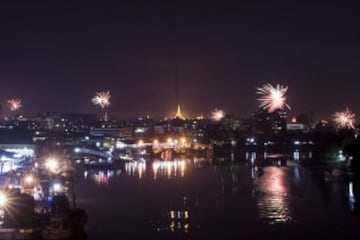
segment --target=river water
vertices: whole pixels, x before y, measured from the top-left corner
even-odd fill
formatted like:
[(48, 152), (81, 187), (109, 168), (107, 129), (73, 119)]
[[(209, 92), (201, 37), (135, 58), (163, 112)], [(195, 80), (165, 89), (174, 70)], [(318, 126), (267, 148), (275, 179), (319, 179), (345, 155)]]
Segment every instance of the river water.
[[(360, 235), (360, 215), (354, 213), (352, 206), (354, 200), (352, 185), (325, 180), (319, 171), (301, 167), (296, 164), (270, 160), (248, 160), (218, 163), (199, 159), (187, 160), (172, 161), (150, 161), (146, 163), (129, 163), (119, 169), (83, 170), (76, 189), (79, 206), (86, 209), (88, 216), (87, 232), (89, 239), (231, 239), (259, 239), (263, 238), (286, 239), (337, 239)], [(261, 166), (263, 170), (263, 175), (255, 170)]]

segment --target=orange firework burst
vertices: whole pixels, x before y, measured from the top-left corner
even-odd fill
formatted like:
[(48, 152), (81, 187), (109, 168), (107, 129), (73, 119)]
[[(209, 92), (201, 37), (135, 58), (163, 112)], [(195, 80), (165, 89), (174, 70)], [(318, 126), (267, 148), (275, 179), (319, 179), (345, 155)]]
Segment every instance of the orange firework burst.
[(15, 111), (21, 108), (22, 107), (21, 102), (21, 100), (17, 99), (11, 99), (7, 101), (7, 104), (9, 108), (11, 111)]

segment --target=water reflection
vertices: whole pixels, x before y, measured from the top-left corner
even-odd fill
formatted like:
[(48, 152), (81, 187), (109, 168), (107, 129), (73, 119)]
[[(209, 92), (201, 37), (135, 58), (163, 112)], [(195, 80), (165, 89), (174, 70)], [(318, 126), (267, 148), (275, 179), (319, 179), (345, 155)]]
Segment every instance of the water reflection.
[(254, 164), (257, 159), (258, 158), (263, 159), (261, 160), (272, 159), (277, 159), (282, 158), (291, 160), (298, 161), (306, 159), (312, 159), (312, 155), (313, 155), (311, 151), (300, 151), (299, 149), (295, 149), (293, 152), (283, 153), (273, 153), (267, 152), (265, 151), (261, 157), (260, 153), (258, 157), (257, 152), (245, 152), (245, 159), (253, 164)]
[[(122, 206), (115, 216), (121, 220), (114, 222), (112, 218), (105, 222), (96, 216), (92, 216), (94, 227), (117, 229), (119, 221), (134, 227), (140, 232), (142, 228), (161, 237), (152, 239), (159, 239), (163, 236), (168, 236), (168, 239), (179, 239), (185, 235), (189, 238), (207, 232), (211, 235), (216, 226), (227, 228), (229, 234), (238, 233), (245, 223), (251, 228), (265, 227), (259, 221), (265, 225), (273, 224), (290, 229), (298, 223), (302, 226), (307, 224), (311, 227), (314, 216), (323, 222), (328, 225), (334, 220), (328, 220), (330, 206), (338, 212), (343, 211), (339, 206), (339, 199), (327, 196), (324, 202), (320, 199), (319, 190), (333, 191), (325, 186), (318, 187), (310, 169), (302, 168), (289, 154), (284, 157), (287, 162), (286, 167), (268, 166), (277, 164), (280, 157), (274, 154), (267, 154), (271, 158), (263, 159), (263, 152), (251, 152), (247, 154), (242, 153), (243, 159), (234, 163), (229, 160), (218, 162), (206, 162), (199, 159), (183, 159), (171, 161), (162, 161), (158, 160), (143, 162), (133, 162), (125, 164), (117, 170), (105, 170), (87, 171), (86, 176), (89, 180), (94, 180), (99, 184), (111, 184), (101, 192), (106, 196), (106, 201), (103, 207), (110, 212), (114, 212), (114, 206)], [(348, 185), (347, 192), (352, 209), (356, 209), (356, 201), (359, 191), (359, 185), (354, 184)], [(96, 200), (98, 187), (93, 184), (88, 184), (94, 193), (93, 206), (95, 214), (98, 208)], [(113, 197), (115, 191), (123, 193), (118, 199)], [(346, 220), (345, 215), (339, 216), (339, 221)], [(299, 155), (301, 161), (304, 155), (301, 151)], [(291, 228), (284, 227), (290, 222)], [(87, 194), (91, 191), (83, 190)], [(303, 210), (308, 207), (308, 211)]]
[(289, 200), (288, 196), (289, 192), (288, 186), (287, 186), (285, 181), (287, 177), (287, 174), (284, 168), (272, 167), (268, 167), (264, 169), (264, 174), (256, 180), (256, 193), (257, 204), (259, 212), (259, 217), (265, 220), (271, 224), (284, 223), (288, 222), (292, 220), (291, 214), (289, 206)]
[(351, 209), (351, 211), (357, 214), (360, 212), (360, 181), (359, 176), (356, 175), (358, 174), (355, 174), (352, 181), (350, 182), (349, 183), (347, 187), (347, 197), (350, 209)]
[(161, 216), (152, 223), (156, 223), (154, 226), (157, 232), (183, 233), (187, 234), (188, 233), (195, 230), (200, 228), (199, 219), (198, 209), (199, 205), (197, 198), (190, 198), (184, 197), (181, 199), (179, 199), (170, 205), (174, 205), (168, 210), (162, 212)]
[[(84, 179), (91, 179), (95, 182), (100, 185), (107, 185), (112, 177), (122, 176), (120, 175), (135, 177), (141, 179), (147, 176), (153, 176), (153, 179), (157, 179), (159, 177), (166, 177), (169, 179), (179, 177), (183, 178), (189, 168), (192, 163), (192, 161), (188, 160), (184, 160), (162, 161), (156, 160), (151, 163), (148, 163), (144, 161), (139, 161), (129, 162), (125, 164), (123, 168), (115, 169), (88, 169), (84, 171)], [(195, 159), (193, 162), (195, 166), (202, 166), (202, 161)], [(151, 168), (147, 168), (147, 164), (151, 164)]]
[(298, 166), (294, 167), (294, 177), (297, 183), (298, 182), (299, 182), (301, 177), (300, 172), (300, 170)]
[(353, 212), (355, 208), (355, 203), (356, 203), (353, 187), (353, 182), (350, 182), (348, 186), (348, 197), (350, 208)]
[(110, 178), (114, 177), (116, 174), (113, 170), (109, 170), (85, 170), (84, 173), (84, 179), (88, 179), (89, 178), (99, 185), (108, 185), (109, 183)]
[(144, 161), (137, 161), (133, 162), (129, 162), (125, 164), (125, 171), (126, 175), (131, 176), (135, 176), (139, 178), (140, 179), (142, 179), (143, 176), (146, 171), (146, 162)]
[(155, 161), (152, 163), (153, 175), (155, 180), (158, 176), (167, 176), (170, 180), (170, 178), (179, 176), (184, 177), (186, 169), (187, 161), (185, 160), (176, 160), (172, 161)]
[[(157, 231), (174, 232), (181, 232), (188, 233), (190, 228), (190, 215), (189, 211), (185, 210), (186, 211), (174, 210), (169, 210), (171, 211), (167, 211), (164, 215), (164, 219), (163, 220), (158, 222)], [(162, 222), (162, 221), (166, 223), (162, 225), (159, 223)]]

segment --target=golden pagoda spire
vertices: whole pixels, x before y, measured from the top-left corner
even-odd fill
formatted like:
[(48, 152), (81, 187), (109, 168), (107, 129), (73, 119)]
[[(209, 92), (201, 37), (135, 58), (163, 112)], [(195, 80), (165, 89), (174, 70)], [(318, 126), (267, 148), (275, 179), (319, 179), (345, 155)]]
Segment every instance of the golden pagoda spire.
[(180, 104), (178, 104), (178, 106), (176, 114), (174, 118), (176, 119), (185, 120), (186, 120), (186, 119), (182, 113), (181, 110)]

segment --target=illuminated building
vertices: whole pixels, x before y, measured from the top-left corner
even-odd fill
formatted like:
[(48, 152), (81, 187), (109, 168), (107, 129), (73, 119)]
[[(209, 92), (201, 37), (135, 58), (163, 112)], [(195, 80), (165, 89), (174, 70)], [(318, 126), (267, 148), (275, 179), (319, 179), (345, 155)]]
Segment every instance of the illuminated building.
[(31, 144), (2, 144), (1, 142), (0, 147), (0, 149), (10, 153), (14, 153), (16, 156), (17, 157), (35, 157), (35, 153), (36, 149), (35, 150), (35, 145)]
[(287, 128), (287, 112), (283, 110), (276, 110), (275, 112), (269, 113), (268, 111), (261, 109), (260, 108), (257, 112), (253, 113), (252, 118), (252, 129), (255, 133), (264, 134), (273, 134), (282, 133), (286, 132)]
[(186, 119), (181, 111), (181, 108), (179, 103), (176, 114), (174, 118), (175, 119), (186, 120)]
[(287, 124), (287, 131), (300, 132), (304, 133), (308, 133), (310, 131), (310, 127), (308, 125), (301, 123), (291, 123)]

